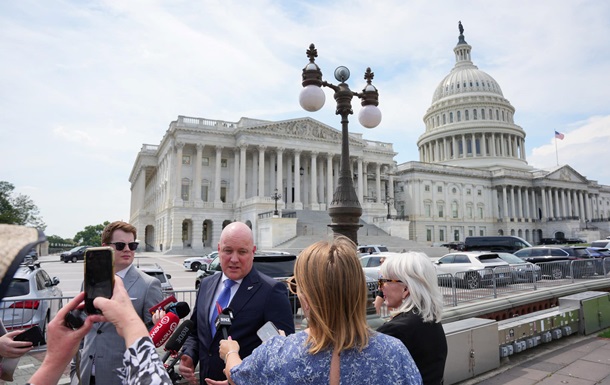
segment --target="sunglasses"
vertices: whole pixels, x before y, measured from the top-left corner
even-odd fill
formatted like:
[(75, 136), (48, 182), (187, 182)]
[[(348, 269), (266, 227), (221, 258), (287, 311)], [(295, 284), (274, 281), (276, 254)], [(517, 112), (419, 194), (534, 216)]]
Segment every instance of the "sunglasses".
[(297, 295), (297, 285), (296, 278), (293, 276), (292, 276), (285, 281), (289, 291), (293, 294)]
[(387, 279), (379, 279), (378, 281), (378, 285), (380, 289), (382, 288), (384, 284), (389, 283), (401, 283), (403, 282), (399, 280)]
[(129, 246), (129, 250), (134, 251), (136, 250), (139, 244), (138, 242), (131, 242), (127, 243), (123, 242), (112, 242), (109, 244), (114, 245), (114, 246), (117, 251), (121, 251), (124, 250), (125, 246)]

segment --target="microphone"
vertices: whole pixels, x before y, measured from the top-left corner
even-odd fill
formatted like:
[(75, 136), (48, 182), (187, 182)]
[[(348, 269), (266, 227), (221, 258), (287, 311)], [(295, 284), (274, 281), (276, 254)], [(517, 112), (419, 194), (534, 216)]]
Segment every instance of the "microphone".
[(150, 331), (149, 334), (154, 343), (157, 348), (162, 346), (167, 341), (178, 326), (180, 319), (186, 317), (190, 312), (190, 306), (185, 302), (179, 302), (174, 305), (167, 308), (167, 312)]
[(150, 330), (149, 334), (154, 344), (157, 348), (161, 346), (166, 342), (173, 332), (177, 327), (179, 323), (180, 319), (176, 314), (172, 312), (168, 312), (165, 316), (161, 318), (154, 327)]
[(222, 329), (223, 336), (225, 340), (228, 338), (228, 329), (231, 327), (232, 321), (234, 318), (232, 309), (230, 307), (226, 307), (218, 316), (215, 323), (216, 330)]
[[(166, 343), (165, 348), (166, 352), (163, 357), (162, 361), (173, 384), (182, 378), (179, 374), (175, 372), (175, 366), (182, 355), (182, 353), (178, 354), (178, 352), (182, 347), (191, 333), (194, 329), (194, 323), (190, 320), (186, 320), (179, 326)], [(175, 356), (168, 364), (164, 364), (170, 356)]]
[(175, 296), (174, 295), (170, 295), (170, 296), (166, 298), (159, 303), (155, 305), (149, 309), (150, 314), (154, 314), (157, 309), (167, 310), (165, 308), (172, 304), (178, 302)]

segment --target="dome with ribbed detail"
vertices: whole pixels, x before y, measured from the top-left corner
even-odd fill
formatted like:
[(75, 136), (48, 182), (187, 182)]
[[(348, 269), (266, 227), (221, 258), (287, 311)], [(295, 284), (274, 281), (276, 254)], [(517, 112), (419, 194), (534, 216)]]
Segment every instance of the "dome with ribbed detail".
[(479, 70), (475, 65), (462, 65), (458, 62), (451, 72), (440, 82), (435, 91), (433, 96), (432, 103), (448, 96), (474, 92), (481, 93), (492, 93), (503, 97), (502, 91), (498, 83), (489, 75), (483, 71)]

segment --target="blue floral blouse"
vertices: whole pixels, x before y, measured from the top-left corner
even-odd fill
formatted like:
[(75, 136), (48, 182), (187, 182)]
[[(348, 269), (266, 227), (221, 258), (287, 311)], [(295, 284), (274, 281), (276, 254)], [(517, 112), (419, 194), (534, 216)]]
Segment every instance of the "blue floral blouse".
[[(239, 365), (231, 368), (231, 377), (237, 385), (250, 385), (263, 384), (267, 385), (302, 384), (314, 385), (329, 384), (332, 350), (327, 350), (314, 355), (310, 354), (306, 344), (307, 332), (300, 332), (286, 337), (278, 336), (272, 338), (259, 347)], [(340, 359), (340, 383), (347, 385), (397, 384), (412, 385), (422, 385), (421, 376), (409, 352), (401, 341), (393, 337), (372, 331), (368, 346), (360, 352), (356, 349), (342, 351)]]

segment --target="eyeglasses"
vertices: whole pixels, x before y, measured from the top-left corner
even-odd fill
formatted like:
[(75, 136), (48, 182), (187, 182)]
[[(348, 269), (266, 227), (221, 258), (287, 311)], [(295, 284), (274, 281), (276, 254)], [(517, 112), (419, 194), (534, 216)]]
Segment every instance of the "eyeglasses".
[(382, 288), (384, 284), (389, 283), (401, 283), (403, 282), (399, 280), (387, 279), (379, 279), (378, 281), (378, 285), (380, 289)]
[(289, 291), (293, 294), (297, 294), (297, 285), (296, 278), (293, 276), (292, 276), (285, 281), (287, 285)]
[(139, 244), (138, 242), (131, 242), (127, 243), (123, 242), (112, 242), (109, 244), (114, 245), (114, 246), (117, 251), (121, 251), (124, 250), (125, 246), (129, 246), (129, 250), (134, 251), (136, 250)]

